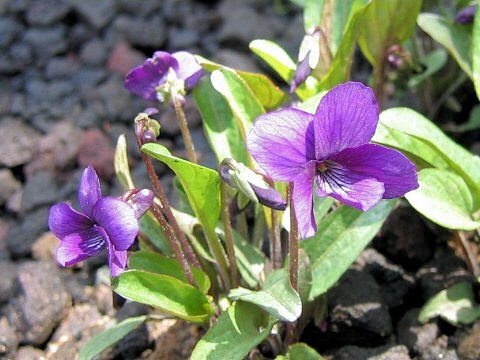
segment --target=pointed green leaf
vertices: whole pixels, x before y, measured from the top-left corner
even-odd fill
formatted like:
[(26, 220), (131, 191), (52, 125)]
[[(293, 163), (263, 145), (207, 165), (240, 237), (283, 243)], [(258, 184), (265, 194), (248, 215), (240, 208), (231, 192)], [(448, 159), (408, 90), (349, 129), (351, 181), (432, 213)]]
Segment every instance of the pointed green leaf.
[(289, 347), (286, 356), (286, 360), (323, 360), (323, 357), (315, 350), (306, 344), (304, 343), (295, 343)]
[(172, 251), (169, 244), (167, 237), (161, 226), (149, 210), (140, 220), (140, 229), (143, 234), (147, 236), (150, 241), (159, 249), (163, 252), (162, 253), (168, 256), (172, 255)]
[(266, 111), (243, 79), (231, 69), (214, 70), (211, 75), (211, 81), (213, 86), (225, 99), (229, 105), (231, 110), (237, 121), (237, 123), (244, 138), (249, 132), (256, 118)]
[(299, 294), (291, 287), (289, 279), (289, 272), (285, 269), (279, 269), (269, 274), (266, 279), (262, 289), (258, 291), (254, 291), (244, 288), (239, 288), (231, 290), (228, 296), (233, 300), (240, 300), (253, 303), (257, 305), (269, 313), (276, 318), (283, 321), (293, 322), (300, 317), (302, 310), (302, 303)]
[(475, 130), (480, 128), (480, 105), (475, 105), (470, 112), (468, 121), (458, 126), (458, 130), (464, 132), (464, 131), (468, 131)]
[(193, 93), (196, 102), (203, 120), (204, 128), (207, 139), (217, 158), (219, 163), (226, 158), (233, 158), (240, 162), (247, 163), (247, 151), (243, 137), (228, 104), (221, 94), (214, 89), (209, 78), (205, 76), (195, 87)]
[[(186, 283), (188, 281), (182, 270), (181, 266), (177, 260), (163, 256), (157, 253), (142, 251), (137, 251), (130, 255), (128, 259), (129, 269), (142, 270), (153, 273), (172, 276)], [(192, 267), (192, 272), (200, 291), (206, 294), (210, 287), (210, 280), (206, 274), (201, 270), (195, 267)]]
[[(234, 71), (245, 81), (248, 86), (264, 107), (267, 110), (275, 109), (285, 101), (288, 99), (288, 96), (265, 75), (236, 69), (230, 69)], [(196, 57), (202, 67), (206, 70), (210, 72), (221, 69), (229, 69), (228, 67), (222, 65), (209, 60), (197, 55)]]
[(173, 156), (167, 148), (157, 143), (147, 143), (140, 149), (145, 153), (154, 158), (163, 162), (173, 170), (179, 178), (189, 200), (191, 207), (202, 225), (211, 231), (215, 228), (220, 212), (219, 181), (219, 177), (218, 172), (200, 165), (192, 163), (186, 160)]
[(476, 305), (474, 301), (474, 295), (472, 285), (463, 281), (447, 289), (441, 291), (428, 300), (421, 310), (418, 317), (419, 322), (424, 323), (435, 317), (439, 316), (443, 318), (454, 325), (465, 324), (470, 324), (476, 321), (476, 319), (480, 318), (480, 306)]
[(383, 62), (388, 49), (393, 45), (399, 45), (405, 42), (411, 35), (414, 29), (417, 16), (421, 10), (422, 0), (402, 0), (400, 1), (371, 1), (364, 16), (360, 33), (359, 44), (363, 53), (370, 63), (375, 67), (379, 67)]
[(376, 206), (367, 212), (362, 212), (345, 205), (341, 206), (324, 218), (318, 225), (318, 230), (314, 237), (301, 241), (300, 246), (309, 254), (313, 276), (312, 288), (310, 292), (310, 301), (324, 293), (337, 282), (342, 275), (355, 260), (376, 234), (385, 220), (396, 204), (396, 200), (383, 200)]
[[(466, 182), (474, 194), (474, 207), (476, 211), (479, 207), (478, 200), (480, 197), (480, 158), (472, 154), (447, 136), (432, 122), (420, 114), (409, 108), (391, 108), (380, 113), (380, 123), (391, 128), (420, 139), (440, 153), (451, 169), (461, 176)], [(401, 149), (408, 151), (408, 149)]]
[(478, 97), (480, 100), (480, 16), (478, 10), (475, 15), (473, 28), (472, 39), (472, 75), (475, 88)]
[(171, 276), (157, 274), (140, 270), (129, 270), (124, 272), (118, 277), (113, 279), (114, 291), (120, 295), (128, 299), (155, 307), (162, 311), (192, 322), (201, 323), (207, 321), (213, 313), (213, 308), (204, 294), (194, 287)]
[(436, 41), (446, 48), (456, 61), (462, 70), (472, 79), (472, 66), (470, 53), (470, 49), (472, 37), (469, 31), (466, 27), (456, 24), (452, 21), (436, 14), (427, 13), (423, 13), (418, 16), (417, 22), (419, 27)]
[(139, 326), (147, 320), (147, 316), (139, 316), (137, 317), (128, 318), (110, 328), (107, 329), (96, 335), (92, 338), (83, 346), (78, 355), (78, 360), (91, 360), (103, 351), (113, 345)]
[[(297, 64), (295, 63), (284, 49), (274, 42), (269, 40), (258, 39), (251, 42), (249, 46), (252, 51), (256, 54), (277, 72), (280, 77), (288, 84), (290, 84), (296, 70)], [(318, 92), (318, 82), (314, 77), (309, 76), (303, 85), (297, 87), (296, 94), (304, 101)]]
[(123, 134), (118, 137), (115, 153), (114, 160), (114, 166), (116, 175), (118, 179), (124, 190), (127, 190), (135, 188), (131, 175), (128, 162), (126, 136)]
[(477, 222), (472, 219), (473, 205), (473, 197), (468, 187), (463, 179), (455, 173), (445, 170), (429, 168), (421, 170), (418, 176), (419, 188), (406, 194), (405, 197), (416, 210), (432, 221), (444, 227), (452, 229), (473, 230), (480, 226), (480, 222)]
[(237, 301), (224, 312), (220, 316), (215, 324), (210, 328), (206, 334), (197, 344), (191, 356), (190, 360), (241, 360), (245, 358), (251, 349), (255, 348), (259, 344), (269, 335), (276, 320), (258, 307), (250, 303)]

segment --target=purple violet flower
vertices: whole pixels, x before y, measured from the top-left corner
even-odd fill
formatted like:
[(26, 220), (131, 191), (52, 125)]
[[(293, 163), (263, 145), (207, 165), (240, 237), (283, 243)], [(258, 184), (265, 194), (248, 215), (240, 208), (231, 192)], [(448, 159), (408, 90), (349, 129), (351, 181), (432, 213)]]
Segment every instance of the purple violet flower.
[(194, 87), (203, 74), (203, 70), (193, 55), (185, 51), (176, 52), (172, 54), (162, 51), (158, 51), (154, 53), (153, 57), (146, 60), (143, 65), (133, 69), (126, 75), (125, 82), (125, 86), (129, 91), (150, 101), (164, 101), (166, 97), (173, 90), (182, 95), (187, 91)]
[(475, 14), (477, 9), (477, 5), (472, 5), (464, 8), (460, 10), (457, 14), (455, 18), (455, 22), (458, 24), (463, 24), (461, 25), (469, 24), (473, 23)]
[(137, 193), (136, 199), (132, 199), (135, 207), (120, 199), (102, 196), (99, 179), (92, 166), (88, 166), (83, 172), (79, 188), (79, 204), (82, 212), (78, 212), (66, 203), (60, 203), (51, 207), (48, 220), (50, 229), (61, 241), (56, 251), (56, 260), (63, 266), (71, 266), (90, 257), (98, 255), (103, 249), (107, 249), (110, 269), (112, 276), (118, 276), (125, 269), (127, 262), (127, 249), (132, 245), (139, 230), (137, 218), (147, 210), (153, 201), (153, 193), (148, 190), (143, 190)]
[(256, 121), (247, 139), (248, 149), (252, 156), (271, 178), (277, 181), (294, 182), (293, 202), (300, 235), (304, 238), (313, 236), (317, 230), (313, 209), (313, 191), (315, 178), (318, 196), (330, 196), (362, 211), (367, 211), (377, 204), (380, 200), (399, 197), (418, 187), (416, 168), (402, 153), (376, 144), (369, 144), (378, 123), (378, 107), (373, 91), (361, 83), (349, 82), (332, 88), (322, 99), (314, 115), (294, 108), (289, 108), (261, 115)]

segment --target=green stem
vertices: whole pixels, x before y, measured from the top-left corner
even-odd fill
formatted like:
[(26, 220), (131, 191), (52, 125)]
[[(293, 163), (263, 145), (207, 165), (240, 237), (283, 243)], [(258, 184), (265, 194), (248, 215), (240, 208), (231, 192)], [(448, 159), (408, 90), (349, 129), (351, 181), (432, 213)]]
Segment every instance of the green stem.
[(227, 254), (229, 260), (231, 280), (234, 288), (238, 286), (239, 282), (238, 276), (238, 272), (235, 254), (234, 246), (234, 242), (233, 231), (230, 219), (230, 214), (228, 204), (227, 190), (225, 182), (221, 180), (220, 182), (221, 196), (221, 217), (224, 227), (225, 239)]
[(298, 237), (298, 226), (295, 214), (293, 199), (294, 183), (290, 181), (288, 190), (290, 209), (290, 235), (289, 244), (290, 266), (290, 281), (292, 286), (294, 290), (298, 292), (298, 260), (299, 256)]
[(265, 218), (263, 209), (261, 205), (257, 204), (256, 203), (255, 212), (255, 222), (253, 231), (252, 240), (253, 245), (260, 249), (262, 249), (264, 237), (265, 222)]
[(187, 260), (180, 247), (168, 223), (160, 209), (158, 205), (154, 203), (151, 208), (152, 212), (157, 220), (160, 224), (168, 239), (171, 247), (174, 253), (182, 268), (184, 274), (188, 280), (191, 285), (198, 288), (191, 269), (190, 265)]
[(245, 212), (246, 211), (244, 211), (239, 214), (236, 217), (237, 222), (236, 223), (237, 230), (246, 241), (249, 241), (249, 238), (248, 227)]
[(219, 269), (221, 277), (224, 283), (224, 286), (227, 290), (231, 288), (230, 278), (229, 273), (228, 266), (223, 248), (218, 237), (214, 231), (204, 228), (204, 233), (210, 250), (215, 259)]
[(187, 152), (187, 156), (189, 161), (194, 163), (198, 162), (193, 143), (191, 135), (185, 114), (183, 110), (182, 105), (177, 97), (174, 94), (172, 97), (176, 115), (178, 121)]

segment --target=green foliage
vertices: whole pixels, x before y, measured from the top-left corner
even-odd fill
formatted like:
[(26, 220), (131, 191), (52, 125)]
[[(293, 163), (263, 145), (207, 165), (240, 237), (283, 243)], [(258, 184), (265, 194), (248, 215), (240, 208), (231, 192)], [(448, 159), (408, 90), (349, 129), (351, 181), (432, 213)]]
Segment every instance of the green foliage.
[(204, 130), (210, 145), (215, 153), (219, 163), (226, 158), (233, 158), (243, 163), (247, 163), (248, 156), (242, 135), (228, 104), (224, 98), (213, 87), (209, 78), (204, 76), (194, 89), (193, 94), (203, 120)]
[(208, 320), (213, 313), (213, 308), (206, 295), (192, 286), (176, 278), (171, 276), (153, 273), (141, 270), (129, 270), (124, 272), (118, 277), (113, 279), (113, 287), (115, 292), (128, 299), (155, 307), (162, 311), (192, 322), (202, 323)]
[(447, 50), (457, 62), (461, 69), (472, 79), (472, 65), (470, 53), (470, 50), (472, 38), (471, 34), (466, 27), (456, 24), (452, 21), (436, 14), (423, 13), (418, 16), (417, 22), (419, 27), (435, 40), (447, 49)]
[(116, 343), (147, 320), (147, 316), (140, 316), (136, 317), (128, 318), (96, 335), (92, 338), (83, 346), (78, 355), (78, 360), (91, 360), (103, 351)]
[(446, 228), (454, 229), (473, 230), (480, 226), (480, 222), (472, 220), (473, 206), (473, 200), (472, 195), (465, 181), (459, 176), (454, 173), (447, 170), (429, 168), (419, 171), (419, 188), (406, 194), (405, 197), (416, 210), (432, 221)]
[(395, 206), (396, 200), (384, 200), (368, 212), (362, 212), (353, 208), (343, 205), (328, 215), (318, 226), (318, 230), (314, 237), (302, 241), (300, 245), (307, 253), (310, 259), (313, 276), (312, 286), (309, 298), (311, 300), (324, 293), (337, 282), (341, 276), (355, 260), (376, 234), (387, 217)]
[(116, 175), (118, 179), (124, 190), (132, 189), (135, 187), (131, 176), (128, 161), (127, 149), (126, 136), (123, 134), (118, 137), (114, 158), (114, 167)]
[(472, 39), (472, 76), (477, 96), (480, 100), (480, 16), (478, 10), (475, 15), (473, 28)]
[(244, 288), (237, 288), (230, 291), (229, 298), (233, 300), (240, 300), (253, 303), (257, 305), (269, 313), (276, 318), (283, 321), (293, 322), (300, 317), (302, 310), (302, 304), (299, 294), (291, 287), (289, 279), (289, 274), (288, 270), (283, 268), (270, 273), (266, 279), (262, 289), (258, 291), (254, 291)]
[(147, 236), (147, 237), (156, 248), (162, 251), (162, 253), (168, 256), (172, 254), (172, 251), (169, 244), (168, 240), (164, 231), (160, 225), (151, 212), (147, 212), (140, 220), (140, 228), (143, 234)]
[(426, 79), (430, 77), (439, 70), (446, 64), (447, 60), (447, 54), (445, 50), (441, 48), (434, 50), (421, 59), (421, 62), (427, 69), (419, 74), (414, 75), (409, 79), (408, 84), (409, 87), (415, 87), (422, 83)]
[(281, 355), (282, 356), (277, 356), (275, 360), (323, 360), (324, 358), (320, 355), (311, 347), (304, 343), (296, 343), (289, 346), (288, 350), (285, 356)]
[(217, 321), (197, 344), (191, 356), (190, 360), (242, 360), (249, 352), (253, 348), (259, 344), (269, 335), (276, 320), (267, 313), (255, 305), (247, 302), (237, 301), (221, 314)]
[[(188, 281), (180, 265), (177, 260), (160, 255), (161, 254), (145, 251), (138, 251), (129, 256), (128, 263), (130, 269), (141, 270), (153, 273), (170, 276), (178, 279), (186, 283)], [(210, 288), (210, 280), (206, 274), (201, 270), (195, 267), (192, 267), (192, 272), (200, 291), (206, 294)]]
[(480, 318), (480, 306), (475, 304), (474, 299), (475, 298), (471, 284), (464, 282), (462, 282), (442, 291), (430, 298), (420, 311), (418, 318), (419, 322), (424, 323), (435, 317), (439, 316), (454, 325), (466, 324), (470, 324), (476, 321), (476, 319)]

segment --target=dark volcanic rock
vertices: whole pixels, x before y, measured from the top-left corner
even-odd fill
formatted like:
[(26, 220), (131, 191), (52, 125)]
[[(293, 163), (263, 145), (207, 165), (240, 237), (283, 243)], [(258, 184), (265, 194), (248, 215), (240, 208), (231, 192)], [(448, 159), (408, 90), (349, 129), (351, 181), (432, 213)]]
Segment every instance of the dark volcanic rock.
[(427, 300), (434, 295), (443, 290), (453, 285), (463, 281), (472, 282), (473, 278), (466, 269), (463, 260), (462, 260), (451, 253), (438, 253), (432, 261), (430, 261), (419, 269), (416, 275), (422, 291), (423, 300)]
[(146, 20), (140, 21), (134, 17), (123, 15), (116, 18), (114, 25), (114, 28), (120, 33), (121, 33), (128, 42), (134, 45), (145, 47), (158, 48), (162, 47), (166, 39), (166, 30), (164, 26), (164, 21), (162, 17), (157, 15), (153, 16)]
[(103, 179), (108, 180), (112, 177), (114, 169), (113, 168), (113, 164), (114, 150), (110, 143), (109, 139), (99, 130), (94, 129), (85, 132), (83, 136), (78, 155), (78, 162), (83, 167), (90, 165), (94, 167), (98, 174)]
[(72, 77), (78, 70), (80, 66), (79, 61), (71, 57), (55, 57), (50, 59), (46, 67), (45, 74), (48, 79), (52, 79), (68, 77)]
[(16, 180), (12, 173), (9, 169), (0, 169), (0, 185), (1, 183), (0, 192), (0, 206), (6, 203), (15, 192), (21, 190), (22, 186), (20, 182)]
[(362, 252), (355, 264), (362, 270), (365, 270), (372, 275), (380, 286), (380, 290), (385, 301), (388, 307), (392, 308), (402, 305), (404, 297), (414, 288), (414, 278), (406, 273), (401, 267), (392, 263), (381, 254), (371, 247)]
[(434, 245), (427, 229), (418, 214), (410, 207), (399, 207), (393, 211), (383, 226), (380, 232), (381, 236), (375, 238), (374, 245), (377, 249), (395, 262), (402, 265), (406, 270), (416, 270), (420, 266), (431, 258), (433, 254)]
[(397, 360), (409, 360), (411, 359), (408, 352), (408, 349), (404, 346), (398, 345), (400, 346), (385, 346), (377, 348), (363, 348), (355, 346), (346, 346), (337, 351), (334, 355), (332, 360)]
[(417, 354), (422, 353), (428, 349), (435, 341), (439, 333), (438, 326), (434, 323), (428, 323), (421, 325), (417, 320), (419, 312), (419, 309), (410, 309), (399, 322), (397, 326), (397, 339), (400, 344), (406, 345), (409, 349)]
[(107, 49), (103, 41), (97, 38), (89, 41), (82, 47), (80, 54), (80, 58), (85, 64), (94, 66), (103, 65), (107, 58)]
[(0, 18), (0, 47), (6, 47), (11, 44), (11, 43), (15, 38), (21, 31), (23, 27), (19, 23), (12, 19), (8, 18)]
[(18, 268), (16, 295), (8, 304), (6, 313), (10, 321), (15, 327), (20, 337), (22, 343), (37, 345), (43, 344), (48, 338), (55, 327), (67, 313), (71, 303), (71, 299), (62, 281), (57, 265), (50, 261), (31, 261), (23, 264)]
[(393, 331), (390, 315), (386, 306), (383, 302), (379, 287), (372, 276), (367, 273), (352, 269), (347, 272), (341, 279), (336, 287), (332, 289), (329, 293), (328, 301), (329, 305), (329, 315), (327, 319), (328, 329), (324, 336), (320, 341), (330, 348), (350, 344), (367, 345), (374, 346), (383, 343), (387, 337), (391, 335)]
[(43, 61), (55, 55), (65, 52), (68, 47), (66, 36), (66, 28), (62, 25), (56, 25), (55, 27), (43, 28), (30, 28), (25, 31), (23, 38), (25, 42), (32, 46), (37, 56)]
[(12, 328), (8, 321), (6, 317), (0, 317), (0, 358), (7, 359), (11, 358), (15, 351), (18, 346), (19, 342), (17, 335), (14, 328)]
[(71, 3), (67, 1), (33, 1), (30, 5), (27, 11), (26, 16), (27, 22), (31, 25), (51, 25), (62, 19), (67, 15), (71, 8)]
[(96, 30), (99, 30), (106, 26), (113, 18), (115, 16), (115, 12), (116, 2), (110, 1), (97, 1), (91, 2), (89, 1), (85, 2), (81, 1), (79, 2), (73, 2), (75, 10), (80, 16), (82, 18)]
[(40, 135), (30, 127), (27, 126), (18, 119), (8, 118), (0, 121), (0, 165), (4, 165), (8, 167), (12, 167), (24, 164), (31, 160), (35, 154), (37, 143)]
[(8, 249), (13, 256), (16, 257), (30, 255), (32, 246), (38, 236), (48, 229), (48, 221), (49, 207), (42, 207), (27, 214), (24, 218), (21, 224), (11, 228), (7, 240)]
[(2, 260), (0, 263), (0, 274), (2, 274), (2, 280), (0, 283), (0, 304), (9, 300), (9, 299), (13, 293), (14, 280), (17, 274), (17, 269), (16, 264), (8, 260)]
[(476, 360), (480, 359), (480, 323), (479, 321), (477, 327), (475, 327), (471, 333), (462, 339), (458, 347), (458, 353), (463, 360)]
[(31, 176), (26, 183), (23, 192), (21, 208), (23, 212), (29, 211), (43, 205), (49, 205), (55, 203), (57, 192), (57, 188), (55, 178), (51, 172), (45, 171), (38, 171)]
[(133, 121), (132, 104), (131, 97), (128, 91), (124, 87), (122, 79), (116, 76), (113, 76), (105, 83), (100, 86), (99, 90), (99, 94), (104, 103), (106, 109), (106, 113), (102, 115), (112, 121), (117, 120), (121, 120), (129, 123)]

